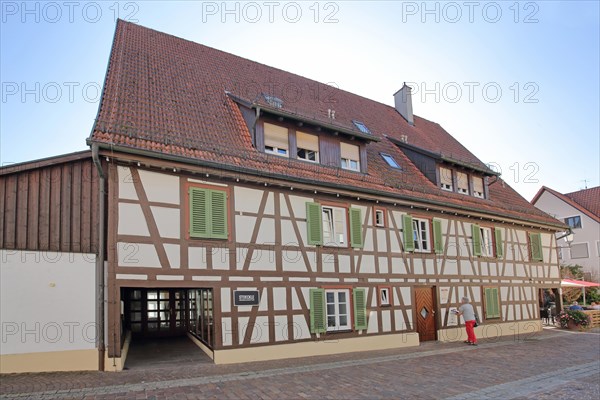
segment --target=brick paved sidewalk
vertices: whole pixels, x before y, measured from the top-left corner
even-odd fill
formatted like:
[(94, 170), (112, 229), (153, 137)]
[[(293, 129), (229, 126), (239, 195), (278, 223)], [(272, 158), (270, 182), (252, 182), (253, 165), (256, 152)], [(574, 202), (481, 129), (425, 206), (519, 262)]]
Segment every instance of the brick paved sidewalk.
[(185, 398), (442, 398), (453, 397), (457, 399), (506, 398), (553, 398), (598, 399), (600, 383), (600, 332), (580, 333), (557, 330), (545, 330), (540, 334), (483, 342), (478, 347), (466, 346), (461, 343), (446, 344), (431, 342), (416, 348), (234, 365), (187, 364), (117, 373), (86, 372), (76, 373), (15, 374), (1, 376), (0, 398)]

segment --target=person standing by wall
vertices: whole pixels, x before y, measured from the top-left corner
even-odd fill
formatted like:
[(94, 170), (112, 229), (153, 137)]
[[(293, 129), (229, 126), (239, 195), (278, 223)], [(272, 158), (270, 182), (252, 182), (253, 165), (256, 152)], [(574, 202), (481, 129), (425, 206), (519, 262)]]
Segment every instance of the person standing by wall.
[(474, 331), (474, 326), (476, 322), (475, 313), (473, 306), (469, 302), (469, 298), (464, 296), (461, 300), (461, 305), (458, 309), (457, 314), (460, 318), (462, 315), (465, 322), (465, 326), (467, 334), (467, 339), (466, 343), (470, 345), (477, 345), (477, 340)]

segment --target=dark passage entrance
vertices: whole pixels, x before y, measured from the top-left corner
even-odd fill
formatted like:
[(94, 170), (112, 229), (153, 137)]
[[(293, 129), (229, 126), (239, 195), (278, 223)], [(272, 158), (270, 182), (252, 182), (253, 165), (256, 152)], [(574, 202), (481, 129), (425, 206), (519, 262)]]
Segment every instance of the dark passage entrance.
[(187, 299), (187, 289), (158, 289), (136, 288), (134, 289), (124, 289), (124, 317), (125, 329), (131, 330), (133, 339), (142, 337), (146, 338), (169, 337), (184, 335), (187, 331), (187, 324), (186, 317), (189, 306)]
[(212, 349), (214, 342), (213, 304), (213, 290), (209, 288), (190, 289), (186, 288), (122, 288), (123, 310), (123, 330), (131, 332), (131, 341), (125, 367), (130, 368), (143, 365), (163, 364), (172, 362), (201, 361), (211, 362), (210, 358), (187, 337), (188, 332), (194, 336), (208, 347)]

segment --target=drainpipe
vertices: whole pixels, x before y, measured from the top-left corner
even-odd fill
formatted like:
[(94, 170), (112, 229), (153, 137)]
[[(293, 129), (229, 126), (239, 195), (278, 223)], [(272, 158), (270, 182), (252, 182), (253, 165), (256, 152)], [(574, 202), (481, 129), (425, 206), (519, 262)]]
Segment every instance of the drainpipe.
[(98, 236), (98, 255), (96, 260), (97, 304), (96, 312), (97, 330), (97, 343), (99, 354), (99, 358), (98, 363), (100, 371), (104, 371), (105, 347), (105, 326), (104, 322), (105, 306), (104, 300), (105, 294), (105, 271), (104, 267), (105, 259), (105, 217), (105, 175), (98, 154), (98, 144), (92, 143), (92, 159), (97, 169), (100, 181), (99, 196), (99, 213)]

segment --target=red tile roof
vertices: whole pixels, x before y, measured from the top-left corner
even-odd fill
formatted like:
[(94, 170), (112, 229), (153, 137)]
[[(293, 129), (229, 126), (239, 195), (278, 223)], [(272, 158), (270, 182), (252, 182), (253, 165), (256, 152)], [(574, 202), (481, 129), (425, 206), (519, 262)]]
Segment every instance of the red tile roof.
[(592, 188), (564, 194), (569, 198), (596, 216), (600, 218), (600, 186)]
[(545, 190), (546, 191), (585, 214), (594, 220), (600, 223), (600, 186), (565, 194), (556, 191), (548, 187), (543, 186), (534, 197), (530, 203), (535, 204)]
[[(485, 165), (438, 124), (417, 116), (412, 126), (392, 107), (303, 77), (189, 41), (120, 20), (117, 26), (98, 115), (91, 137), (92, 142), (128, 149), (136, 149), (182, 157), (193, 163), (201, 160), (229, 168), (243, 168), (259, 175), (271, 174), (293, 179), (312, 180), (315, 184), (342, 185), (361, 191), (385, 192), (389, 196), (440, 203), (496, 215), (557, 225), (557, 221), (534, 207), (500, 179), (490, 186), (490, 200), (484, 200), (455, 193), (443, 192), (427, 178), (421, 172), (388, 137), (398, 140), (405, 134), (409, 144), (484, 169)], [(379, 141), (367, 144), (368, 174), (361, 174), (337, 168), (307, 163), (261, 153), (252, 146), (250, 133), (237, 104), (228, 96), (227, 92), (244, 99), (259, 99), (262, 92), (282, 98), (286, 110), (329, 123), (328, 110), (335, 109), (335, 124), (360, 133), (351, 120), (361, 120)], [(391, 169), (380, 155), (381, 151), (393, 155), (403, 171)]]

